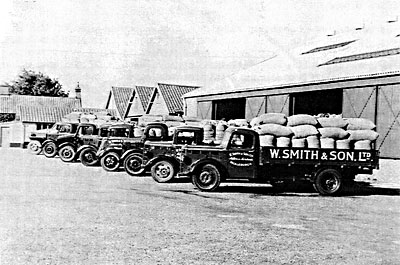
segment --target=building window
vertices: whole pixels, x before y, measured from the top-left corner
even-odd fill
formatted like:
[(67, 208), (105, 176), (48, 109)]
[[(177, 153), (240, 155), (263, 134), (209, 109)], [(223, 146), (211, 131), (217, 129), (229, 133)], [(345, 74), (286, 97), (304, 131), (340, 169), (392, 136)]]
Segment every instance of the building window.
[(342, 109), (343, 89), (336, 89), (334, 90), (326, 90), (309, 92), (297, 93), (291, 95), (290, 100), (290, 107), (289, 111), (290, 115), (299, 114), (304, 114), (317, 115), (322, 113), (337, 114), (342, 114)]

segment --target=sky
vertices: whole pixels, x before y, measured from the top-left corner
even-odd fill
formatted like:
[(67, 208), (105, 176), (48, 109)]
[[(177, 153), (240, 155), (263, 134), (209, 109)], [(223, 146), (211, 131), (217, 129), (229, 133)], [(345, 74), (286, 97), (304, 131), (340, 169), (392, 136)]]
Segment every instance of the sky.
[(154, 86), (159, 83), (200, 86), (207, 86), (218, 80), (259, 63), (273, 56), (277, 51), (284, 52), (326, 35), (335, 30), (339, 32), (353, 29), (359, 26), (384, 22), (400, 16), (400, 2), (396, 0), (268, 0), (264, 1), (254, 0), (249, 1), (225, 0), (160, 0), (0, 0), (0, 84), (14, 80), (23, 68), (41, 72), (59, 80), (65, 90), (74, 96), (74, 89), (78, 81), (82, 90), (82, 102), (84, 107), (105, 107), (111, 86), (125, 86), (132, 87), (136, 85)]

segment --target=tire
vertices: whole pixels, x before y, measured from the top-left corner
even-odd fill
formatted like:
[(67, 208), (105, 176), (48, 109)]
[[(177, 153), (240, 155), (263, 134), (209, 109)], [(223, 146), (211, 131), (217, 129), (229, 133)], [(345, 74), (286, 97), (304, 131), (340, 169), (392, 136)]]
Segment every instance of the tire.
[(66, 145), (60, 149), (58, 153), (61, 160), (65, 162), (72, 162), (75, 158), (76, 152), (74, 147), (70, 145)]
[(125, 171), (130, 175), (132, 176), (136, 176), (140, 175), (144, 173), (144, 168), (142, 167), (143, 161), (143, 156), (139, 154), (135, 153), (129, 155), (125, 158), (123, 163)]
[(40, 142), (36, 140), (33, 140), (29, 142), (27, 148), (31, 154), (36, 155), (40, 154), (42, 151), (42, 147)]
[(89, 148), (82, 150), (80, 153), (79, 158), (81, 162), (84, 166), (95, 166), (99, 162), (97, 157), (96, 154), (96, 150), (91, 148)]
[(113, 152), (111, 152), (106, 154), (101, 158), (100, 163), (103, 169), (110, 172), (118, 170), (120, 166), (120, 157), (117, 153)]
[(53, 142), (48, 142), (42, 147), (42, 151), (45, 156), (49, 158), (55, 157), (57, 154), (57, 145)]
[(204, 191), (209, 191), (207, 192), (213, 191), (218, 188), (221, 182), (221, 174), (219, 170), (215, 165), (211, 164), (204, 164), (199, 171), (192, 176), (192, 182), (199, 190)]
[(314, 181), (313, 186), (314, 188), (319, 194), (331, 196), (336, 195), (342, 190), (343, 182), (342, 176), (340, 172), (334, 169), (324, 169), (318, 173)]
[(151, 168), (151, 175), (153, 179), (157, 182), (162, 183), (166, 183), (171, 181), (175, 175), (175, 169), (173, 164), (169, 161), (165, 160), (163, 160), (156, 162)]

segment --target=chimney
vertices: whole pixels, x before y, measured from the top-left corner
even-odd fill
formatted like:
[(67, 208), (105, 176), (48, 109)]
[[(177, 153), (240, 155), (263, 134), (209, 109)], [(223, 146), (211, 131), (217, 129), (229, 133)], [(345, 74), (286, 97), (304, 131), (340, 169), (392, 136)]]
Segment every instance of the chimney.
[(79, 85), (79, 82), (77, 82), (77, 85), (75, 89), (75, 96), (77, 100), (78, 98), (81, 102), (81, 89)]

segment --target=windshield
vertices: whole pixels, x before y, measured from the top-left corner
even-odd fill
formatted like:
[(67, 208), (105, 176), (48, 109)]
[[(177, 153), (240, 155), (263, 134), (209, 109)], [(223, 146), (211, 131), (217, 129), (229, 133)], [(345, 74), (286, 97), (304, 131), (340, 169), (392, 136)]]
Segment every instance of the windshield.
[(93, 135), (94, 131), (93, 127), (91, 126), (83, 126), (79, 128), (79, 135)]
[(56, 129), (61, 133), (70, 133), (72, 129), (71, 126), (72, 125), (66, 124), (57, 124), (57, 125)]
[(109, 129), (109, 136), (116, 137), (129, 137), (129, 128), (113, 128)]
[(100, 131), (100, 136), (103, 137), (107, 137), (108, 135), (108, 128), (101, 128)]

